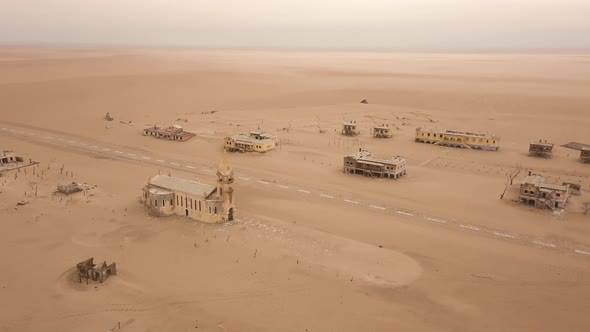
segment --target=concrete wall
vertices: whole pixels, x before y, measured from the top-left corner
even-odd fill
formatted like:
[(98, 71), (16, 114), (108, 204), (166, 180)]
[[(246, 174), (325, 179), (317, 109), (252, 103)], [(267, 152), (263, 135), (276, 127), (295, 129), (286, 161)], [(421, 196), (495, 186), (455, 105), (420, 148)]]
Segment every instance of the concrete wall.
[(7, 152), (6, 154), (1, 154), (0, 157), (0, 164), (16, 162), (17, 161), (15, 153), (11, 152)]

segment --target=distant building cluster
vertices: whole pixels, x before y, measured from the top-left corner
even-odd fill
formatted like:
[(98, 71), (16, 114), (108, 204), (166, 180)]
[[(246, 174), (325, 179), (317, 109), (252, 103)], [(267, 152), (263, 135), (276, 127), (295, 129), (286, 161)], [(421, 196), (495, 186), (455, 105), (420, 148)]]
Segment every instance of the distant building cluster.
[(143, 135), (148, 136), (153, 136), (157, 138), (170, 140), (177, 141), (186, 141), (190, 139), (196, 134), (184, 131), (183, 127), (177, 125), (173, 125), (168, 127), (162, 127), (154, 126), (143, 129)]

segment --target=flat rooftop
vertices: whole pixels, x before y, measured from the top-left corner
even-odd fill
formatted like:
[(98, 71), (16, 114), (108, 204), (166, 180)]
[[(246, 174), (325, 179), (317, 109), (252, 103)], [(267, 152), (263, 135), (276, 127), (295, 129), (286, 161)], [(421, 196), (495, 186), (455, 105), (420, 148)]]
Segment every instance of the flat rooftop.
[(354, 158), (358, 162), (368, 164), (377, 165), (390, 164), (397, 165), (402, 163), (406, 161), (406, 159), (400, 156), (396, 156), (389, 159), (378, 157), (372, 156), (370, 152), (366, 151), (360, 151), (348, 156)]
[(560, 146), (580, 151), (585, 150), (590, 150), (590, 144), (587, 144), (575, 142), (571, 142)]

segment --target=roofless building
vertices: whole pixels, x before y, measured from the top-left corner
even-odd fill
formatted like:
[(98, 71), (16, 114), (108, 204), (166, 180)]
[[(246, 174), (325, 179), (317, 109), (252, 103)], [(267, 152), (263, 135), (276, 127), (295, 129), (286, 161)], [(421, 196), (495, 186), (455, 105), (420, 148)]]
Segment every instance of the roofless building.
[(360, 134), (360, 132), (358, 129), (356, 121), (349, 121), (351, 122), (347, 122), (343, 123), (342, 134), (342, 135), (349, 136), (355, 136)]
[(383, 124), (380, 126), (375, 126), (373, 129), (373, 137), (376, 138), (391, 138), (393, 137), (393, 133), (392, 128), (387, 125)]
[(545, 158), (551, 158), (554, 145), (553, 143), (548, 143), (545, 139), (545, 141), (540, 140), (537, 142), (531, 142), (529, 146), (529, 155), (531, 156)]

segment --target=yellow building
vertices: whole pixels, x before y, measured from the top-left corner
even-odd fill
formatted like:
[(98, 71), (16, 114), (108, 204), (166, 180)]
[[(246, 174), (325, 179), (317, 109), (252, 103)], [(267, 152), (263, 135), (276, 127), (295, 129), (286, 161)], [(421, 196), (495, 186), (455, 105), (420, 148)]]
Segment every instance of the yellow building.
[(211, 223), (217, 223), (234, 220), (233, 184), (234, 178), (233, 170), (230, 166), (225, 155), (217, 170), (217, 185), (204, 184), (197, 181), (162, 175), (157, 175), (150, 179), (143, 189), (142, 202), (154, 216), (167, 216), (176, 215), (185, 216), (195, 220)]
[(258, 131), (252, 131), (247, 135), (241, 134), (228, 137), (224, 138), (224, 150), (232, 152), (266, 152), (272, 150), (276, 148), (276, 136), (264, 132)]
[(496, 136), (492, 135), (477, 133), (463, 132), (447, 130), (416, 128), (415, 142), (428, 143), (438, 145), (461, 148), (485, 150), (491, 150), (495, 151), (499, 150), (500, 144), (500, 138)]

